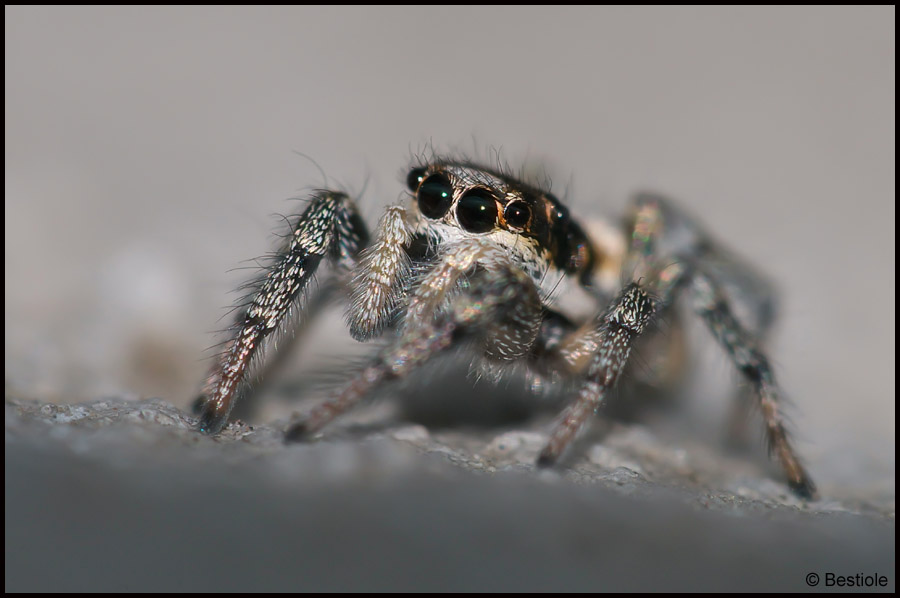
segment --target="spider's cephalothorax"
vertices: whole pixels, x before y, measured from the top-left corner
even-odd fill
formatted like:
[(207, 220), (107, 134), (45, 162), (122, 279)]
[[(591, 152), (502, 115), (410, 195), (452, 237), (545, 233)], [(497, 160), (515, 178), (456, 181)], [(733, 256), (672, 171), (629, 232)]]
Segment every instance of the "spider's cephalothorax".
[(407, 180), (408, 187), (415, 195), (416, 207), (422, 218), (424, 228), (440, 242), (449, 243), (468, 238), (482, 237), (486, 241), (508, 249), (510, 258), (538, 280), (546, 279), (547, 269), (554, 268), (571, 275), (584, 275), (584, 280), (588, 280), (593, 261), (593, 250), (586, 235), (570, 216), (567, 209), (551, 194), (495, 171), (463, 163), (437, 163), (411, 170)]
[[(287, 439), (302, 439), (363, 400), (381, 382), (406, 377), (438, 353), (464, 344), (474, 348), (488, 364), (522, 363), (537, 376), (574, 381), (577, 393), (556, 424), (537, 464), (553, 465), (617, 382), (635, 345), (653, 326), (654, 320), (682, 291), (751, 386), (764, 420), (770, 447), (784, 466), (790, 485), (799, 495), (812, 496), (815, 489), (790, 444), (772, 371), (758, 344), (769, 323), (770, 288), (756, 272), (718, 247), (696, 222), (670, 202), (655, 195), (638, 195), (630, 212), (625, 240), (617, 251), (601, 250), (554, 195), (505, 173), (463, 161), (437, 160), (411, 168), (406, 180), (410, 193), (402, 204), (386, 208), (372, 242), (352, 200), (344, 192), (318, 191), (263, 277), (253, 283), (201, 396), (200, 430), (214, 434), (222, 430), (263, 341), (282, 325), (324, 259), (335, 264), (337, 273), (350, 270), (348, 324), (352, 337), (362, 341), (388, 333), (390, 340), (368, 365), (331, 398), (288, 427)], [(595, 316), (576, 324), (554, 308), (552, 290), (561, 277), (587, 288), (598, 303)], [(762, 314), (749, 328), (734, 317), (730, 296), (735, 290)], [(601, 288), (599, 274), (613, 267), (619, 272), (619, 289)]]

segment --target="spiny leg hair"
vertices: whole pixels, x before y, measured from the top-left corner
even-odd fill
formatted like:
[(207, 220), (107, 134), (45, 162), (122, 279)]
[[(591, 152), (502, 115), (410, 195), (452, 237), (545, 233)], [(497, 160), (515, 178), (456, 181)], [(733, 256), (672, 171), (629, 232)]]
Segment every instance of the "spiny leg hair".
[(278, 328), (299, 297), (307, 288), (322, 260), (327, 257), (345, 269), (353, 264), (359, 251), (368, 241), (368, 232), (353, 203), (345, 193), (323, 190), (313, 196), (310, 204), (301, 216), (285, 245), (262, 279), (252, 284), (246, 308), (241, 309), (234, 325), (229, 329), (230, 335), (209, 377), (201, 399), (203, 403), (198, 426), (200, 431), (215, 435), (224, 427), (234, 406), (240, 385), (263, 340)]

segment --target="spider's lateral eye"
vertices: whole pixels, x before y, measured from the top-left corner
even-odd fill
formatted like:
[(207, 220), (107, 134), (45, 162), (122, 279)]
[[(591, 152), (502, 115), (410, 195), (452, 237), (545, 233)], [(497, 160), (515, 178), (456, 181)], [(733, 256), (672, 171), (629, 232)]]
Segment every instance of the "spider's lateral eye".
[(408, 174), (406, 183), (409, 189), (414, 192), (418, 189), (420, 184), (424, 178), (427, 169), (423, 167), (419, 167), (411, 170)]
[[(443, 217), (449, 210), (452, 203), (452, 186), (448, 176), (441, 174), (434, 174), (425, 179), (418, 186), (417, 198), (419, 209), (424, 216), (433, 219), (438, 219)], [(410, 174), (410, 180), (414, 172)]]
[(466, 231), (474, 233), (485, 233), (493, 229), (496, 223), (498, 213), (497, 202), (494, 196), (484, 189), (473, 189), (465, 194), (458, 202), (456, 214), (458, 222)]
[(504, 218), (509, 226), (518, 229), (523, 229), (527, 226), (531, 216), (531, 209), (524, 201), (513, 201), (508, 204), (504, 210)]
[(560, 203), (556, 199), (551, 197), (551, 202), (554, 208), (554, 213), (551, 215), (558, 221), (565, 221), (569, 220), (569, 212), (567, 208)]

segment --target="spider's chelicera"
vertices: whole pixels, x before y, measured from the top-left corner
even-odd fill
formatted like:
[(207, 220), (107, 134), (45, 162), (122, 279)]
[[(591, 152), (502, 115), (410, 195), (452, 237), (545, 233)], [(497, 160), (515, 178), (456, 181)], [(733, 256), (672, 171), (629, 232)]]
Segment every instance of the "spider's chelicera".
[[(760, 347), (760, 338), (771, 319), (763, 316), (754, 328), (738, 322), (726, 286), (749, 296), (766, 296), (770, 289), (760, 275), (722, 250), (695, 222), (670, 201), (645, 193), (634, 200), (621, 250), (600, 249), (554, 195), (502, 172), (463, 161), (439, 159), (412, 168), (406, 179), (409, 192), (404, 203), (386, 208), (372, 241), (353, 201), (344, 192), (318, 190), (264, 276), (249, 285), (250, 293), (207, 380), (201, 399), (199, 430), (215, 435), (225, 426), (250, 367), (264, 340), (284, 323), (323, 261), (333, 262), (337, 273), (350, 271), (348, 320), (351, 335), (360, 342), (386, 334), (391, 338), (370, 363), (331, 398), (289, 426), (286, 438), (299, 441), (356, 405), (384, 381), (407, 377), (436, 355), (459, 345), (475, 346), (486, 368), (520, 362), (535, 376), (573, 381), (576, 392), (556, 423), (537, 461), (543, 467), (555, 463), (608, 395), (626, 367), (636, 342), (652, 330), (659, 315), (668, 311), (676, 296), (683, 293), (751, 387), (765, 424), (769, 446), (784, 467), (790, 486), (801, 496), (812, 497), (816, 490), (790, 443), (772, 370)], [(562, 276), (583, 287), (598, 303), (595, 316), (576, 324), (553, 306), (553, 289)], [(616, 289), (603, 282), (601, 272), (618, 272)], [(724, 263), (735, 270), (722, 275)]]

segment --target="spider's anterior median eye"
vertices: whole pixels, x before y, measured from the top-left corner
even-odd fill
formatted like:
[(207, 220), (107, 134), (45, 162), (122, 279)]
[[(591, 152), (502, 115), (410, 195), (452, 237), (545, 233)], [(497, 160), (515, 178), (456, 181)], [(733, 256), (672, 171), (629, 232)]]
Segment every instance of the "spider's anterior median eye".
[(425, 179), (418, 187), (417, 197), (419, 209), (424, 216), (433, 219), (438, 219), (444, 216), (448, 211), (452, 202), (452, 186), (450, 181), (444, 174), (435, 174)]
[(493, 195), (483, 189), (473, 189), (465, 194), (458, 202), (456, 215), (459, 223), (466, 231), (474, 233), (484, 233), (494, 229), (498, 213), (497, 202)]
[(509, 227), (522, 230), (526, 228), (530, 219), (531, 213), (530, 207), (524, 201), (512, 201), (504, 208), (504, 219)]
[(407, 177), (407, 183), (408, 187), (411, 191), (415, 192), (424, 178), (427, 169), (422, 167), (418, 167), (420, 168), (415, 168), (410, 171)]

